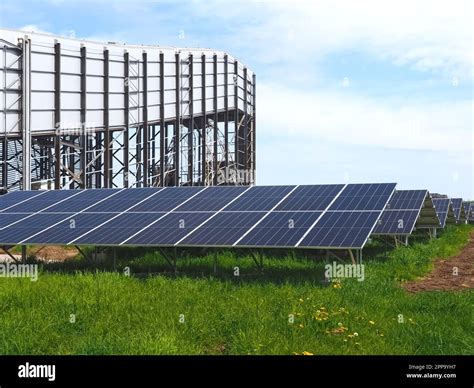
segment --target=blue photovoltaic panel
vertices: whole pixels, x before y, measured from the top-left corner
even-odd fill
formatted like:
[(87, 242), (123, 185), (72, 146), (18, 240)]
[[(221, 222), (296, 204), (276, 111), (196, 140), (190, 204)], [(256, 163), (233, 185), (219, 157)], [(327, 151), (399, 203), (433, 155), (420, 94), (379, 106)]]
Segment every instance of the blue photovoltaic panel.
[(377, 224), (373, 232), (374, 234), (395, 235), (402, 235), (411, 234), (415, 226), (418, 215), (423, 207), (425, 198), (428, 193), (427, 190), (402, 190), (400, 191), (395, 191), (377, 223)]
[(452, 198), (451, 200), (451, 204), (452, 204), (455, 216), (457, 221), (460, 221), (461, 219), (462, 202), (462, 198)]
[(29, 212), (33, 213), (47, 210), (51, 206), (56, 204), (59, 205), (58, 202), (71, 199), (74, 196), (80, 196), (86, 192), (86, 190), (53, 190), (45, 193), (45, 194), (34, 197), (25, 202), (21, 203), (8, 209), (8, 212)]
[(65, 219), (74, 214), (60, 213), (39, 213), (31, 216), (32, 217), (25, 218), (13, 225), (6, 227), (0, 231), (0, 244), (17, 244), (29, 237), (39, 232), (41, 232), (52, 225)]
[(94, 230), (93, 232), (81, 237), (74, 242), (74, 244), (85, 244), (108, 245), (117, 245), (145, 228), (160, 218), (165, 216), (167, 213), (152, 212), (150, 213), (124, 213), (115, 218)]
[(402, 235), (411, 234), (417, 220), (419, 210), (385, 210), (378, 221), (374, 230), (372, 234)]
[(254, 186), (226, 208), (225, 211), (267, 211), (271, 209), (281, 201), (295, 186)]
[(470, 202), (463, 202), (463, 206), (467, 217), (469, 216), (470, 206)]
[(246, 212), (242, 213), (238, 212), (221, 212), (211, 219), (205, 224), (193, 232), (189, 236), (179, 243), (179, 245), (200, 246), (200, 245), (217, 246), (228, 246), (234, 243), (259, 220), (267, 213), (263, 212)]
[(329, 210), (333, 211), (336, 210), (383, 210), (388, 200), (394, 191), (396, 184), (394, 183), (390, 183), (386, 184), (348, 184), (346, 187), (331, 206)]
[(238, 186), (216, 186), (212, 187), (208, 187), (191, 200), (179, 208), (180, 211), (218, 211), (228, 204), (249, 188), (250, 187)]
[(50, 228), (34, 236), (29, 237), (24, 243), (29, 244), (52, 244), (65, 245), (74, 239), (78, 237), (102, 223), (111, 218), (114, 215), (110, 213), (78, 213), (80, 214), (68, 215), (71, 217)]
[(341, 191), (344, 185), (314, 185), (300, 186), (287, 197), (275, 210), (290, 211), (298, 210), (301, 211), (321, 211), (326, 209), (337, 194)]
[[(201, 191), (206, 191), (207, 189), (200, 187), (167, 187), (146, 201), (133, 208), (133, 212), (168, 212), (187, 201), (195, 195), (198, 196)], [(194, 201), (193, 197), (192, 201)]]
[(326, 212), (300, 244), (299, 247), (328, 248), (362, 248), (371, 232), (377, 220), (380, 215), (380, 211), (373, 211), (369, 212)]
[(442, 228), (444, 228), (446, 224), (450, 202), (450, 200), (445, 198), (433, 198), (432, 200), (435, 207), (436, 212), (440, 221), (440, 224)]
[(285, 247), (294, 247), (297, 242), (302, 238), (304, 234), (309, 228), (318, 218), (323, 213), (314, 211), (308, 212), (299, 212), (273, 211), (249, 233), (242, 239), (238, 242), (237, 246)]
[[(131, 190), (122, 190), (114, 195), (109, 197), (107, 200), (93, 206), (87, 210), (87, 212), (94, 213), (106, 213), (110, 212), (115, 213), (121, 213), (133, 207), (133, 209), (137, 208), (139, 203), (143, 204), (145, 207), (147, 203), (151, 204), (151, 197), (157, 195), (159, 191), (164, 189), (156, 188), (138, 188)], [(140, 202), (150, 198), (150, 202)]]
[(17, 205), (21, 202), (29, 200), (34, 197), (46, 194), (42, 191), (27, 191), (19, 190), (0, 196), (0, 211), (5, 211), (5, 209), (9, 210), (10, 207)]
[[(19, 213), (0, 213), (0, 236), (1, 234), (3, 229), (7, 228), (9, 225), (22, 219), (28, 216), (29, 216), (29, 214)], [(0, 239), (0, 243), (2, 242)]]
[(192, 213), (182, 212), (173, 212), (141, 232), (126, 242), (125, 245), (173, 245), (189, 233), (207, 219), (212, 216), (213, 213), (207, 212)]
[(114, 197), (120, 193), (120, 189), (103, 189), (97, 190), (81, 190), (79, 195), (73, 195), (79, 192), (75, 190), (68, 190), (69, 194), (69, 198), (66, 200), (55, 205), (51, 206), (41, 212), (48, 213), (58, 213), (62, 212), (69, 213), (73, 213), (80, 212), (91, 207), (100, 201), (101, 201), (98, 206), (102, 206), (106, 203), (105, 199)]
[(425, 198), (428, 193), (427, 190), (396, 190), (393, 195), (386, 207), (386, 210), (420, 210), (423, 206)]

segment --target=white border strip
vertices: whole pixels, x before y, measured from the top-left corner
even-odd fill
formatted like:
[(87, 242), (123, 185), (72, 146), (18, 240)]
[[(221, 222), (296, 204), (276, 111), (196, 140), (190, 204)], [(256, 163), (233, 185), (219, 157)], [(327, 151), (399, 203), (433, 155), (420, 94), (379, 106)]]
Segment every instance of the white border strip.
[(175, 243), (174, 246), (177, 246), (180, 242), (184, 240), (189, 236), (208, 222), (216, 216), (226, 208), (238, 199), (244, 194), (250, 190), (250, 189), (255, 186), (250, 186), (240, 194), (215, 213), (210, 217), (203, 222), (182, 238)]
[(183, 205), (188, 202), (195, 197), (206, 190), (206, 189), (211, 186), (206, 186), (201, 190), (200, 190), (195, 194), (190, 197), (172, 209), (167, 212), (163, 215), (154, 221), (149, 224), (145, 227), (126, 239), (117, 245), (122, 245), (129, 241), (131, 239), (138, 235), (152, 226), (158, 222)]
[(240, 237), (237, 241), (232, 244), (232, 246), (235, 246), (244, 238), (254, 229), (266, 218), (285, 200), (301, 185), (297, 185), (286, 195), (273, 207), (258, 221)]
[[(1, 228), (0, 227), (0, 231), (8, 228), (11, 226), (28, 219), (38, 214), (42, 213), (48, 209), (59, 204), (68, 200), (76, 196), (81, 194), (85, 190), (81, 190), (76, 193), (50, 205), (38, 211), (33, 213), (28, 213), (30, 214), (26, 217), (11, 223)], [(55, 192), (53, 191), (48, 191), (51, 192)]]
[(300, 239), (295, 245), (295, 247), (298, 247), (320, 220), (326, 213), (328, 210), (339, 197), (349, 184), (345, 184), (343, 187), (328, 205), (321, 214), (313, 223)]
[[(58, 225), (63, 222), (75, 217), (75, 216), (84, 212), (94, 206), (104, 201), (109, 199), (114, 196), (123, 191), (125, 189), (121, 189), (116, 192), (104, 198), (85, 208), (80, 211), (75, 213), (68, 217), (60, 221), (59, 221), (52, 225), (34, 234), (23, 240), (16, 244), (22, 244), (34, 237)], [(87, 190), (82, 190), (79, 192), (84, 192)], [(74, 196), (77, 195), (76, 193)]]
[(131, 206), (125, 210), (119, 213), (114, 213), (117, 214), (116, 215), (100, 224), (86, 232), (74, 239), (67, 243), (66, 245), (70, 245), (74, 243), (74, 242), (91, 233), (97, 229), (108, 223), (137, 206), (153, 197), (159, 193), (166, 189), (167, 188), (161, 188), (161, 189), (157, 191), (138, 202)]

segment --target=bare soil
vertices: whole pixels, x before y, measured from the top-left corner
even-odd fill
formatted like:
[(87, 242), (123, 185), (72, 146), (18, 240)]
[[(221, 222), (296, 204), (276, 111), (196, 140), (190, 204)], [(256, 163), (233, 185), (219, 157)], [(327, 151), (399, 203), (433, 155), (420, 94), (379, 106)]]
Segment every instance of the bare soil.
[(409, 292), (432, 291), (436, 290), (443, 291), (456, 291), (470, 289), (474, 288), (474, 233), (472, 231), (469, 242), (459, 255), (448, 260), (437, 260), (433, 271), (425, 277), (405, 283), (403, 287)]
[(40, 249), (38, 248), (33, 248), (28, 254), (34, 254), (39, 260), (48, 261), (55, 261), (60, 262), (65, 261), (74, 257), (79, 253), (77, 249), (73, 247), (66, 248), (59, 246), (46, 246)]

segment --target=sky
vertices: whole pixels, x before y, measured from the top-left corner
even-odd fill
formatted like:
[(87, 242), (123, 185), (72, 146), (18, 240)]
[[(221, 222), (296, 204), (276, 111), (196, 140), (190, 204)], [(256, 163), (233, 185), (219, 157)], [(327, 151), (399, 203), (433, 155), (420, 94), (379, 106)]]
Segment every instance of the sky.
[(257, 74), (257, 184), (298, 184), (380, 182), (398, 182), (398, 189), (424, 189), (466, 199), (474, 199), (473, 61), (474, 57), (472, 17), (474, 13), (472, 1), (366, 1), (268, 1), (196, 0), (158, 1), (144, 0), (88, 1), (44, 0), (40, 1), (0, 0), (0, 27), (39, 31), (92, 40), (185, 47), (206, 47), (225, 51), (238, 58)]

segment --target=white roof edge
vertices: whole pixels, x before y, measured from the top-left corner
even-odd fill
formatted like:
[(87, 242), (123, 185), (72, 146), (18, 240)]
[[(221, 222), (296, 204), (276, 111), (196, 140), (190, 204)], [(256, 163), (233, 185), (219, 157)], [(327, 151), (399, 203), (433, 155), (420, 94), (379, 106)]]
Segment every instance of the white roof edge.
[(185, 52), (190, 51), (196, 51), (206, 53), (216, 53), (227, 54), (229, 58), (240, 63), (244, 67), (245, 67), (253, 74), (255, 73), (246, 65), (234, 56), (223, 50), (209, 48), (191, 47), (185, 47), (169, 46), (145, 44), (130, 44), (119, 42), (115, 43), (76, 38), (44, 32), (27, 31), (1, 27), (0, 30), (0, 38), (3, 31), (10, 33), (19, 34), (23, 36), (38, 36), (52, 39), (53, 41), (59, 39), (73, 42), (76, 44), (87, 43), (105, 47), (123, 48), (124, 50), (129, 49), (139, 49), (143, 50), (148, 48), (160, 50), (161, 49)]

